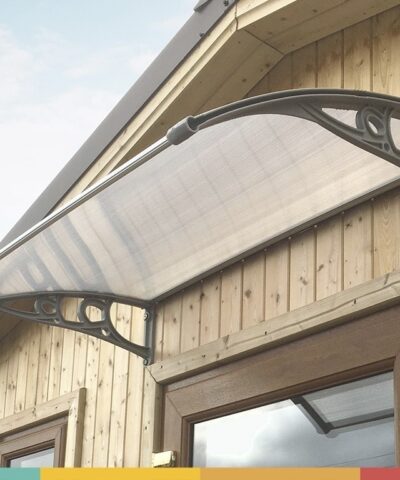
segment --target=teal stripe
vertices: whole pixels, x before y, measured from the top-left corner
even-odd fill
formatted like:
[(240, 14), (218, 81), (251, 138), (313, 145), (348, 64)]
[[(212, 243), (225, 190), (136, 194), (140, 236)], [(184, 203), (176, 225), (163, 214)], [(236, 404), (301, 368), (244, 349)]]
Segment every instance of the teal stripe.
[(40, 480), (40, 468), (0, 468), (0, 480)]

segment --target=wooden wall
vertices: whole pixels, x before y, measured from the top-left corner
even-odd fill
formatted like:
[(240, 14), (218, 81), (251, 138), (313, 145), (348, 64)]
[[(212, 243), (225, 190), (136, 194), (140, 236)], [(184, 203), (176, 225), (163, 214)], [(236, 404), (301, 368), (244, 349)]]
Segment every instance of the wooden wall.
[[(169, 299), (159, 306), (156, 333), (156, 360), (165, 359), (213, 340), (397, 269), (400, 265), (400, 189), (359, 206), (279, 243)], [(0, 344), (0, 419), (83, 386), (87, 386), (87, 399), (82, 457), (82, 466), (138, 466), (143, 453), (142, 447), (147, 427), (145, 416), (146, 403), (143, 399), (144, 374), (142, 361), (122, 350), (101, 341), (68, 331), (21, 322)], [(363, 89), (400, 95), (400, 6), (364, 22), (330, 36), (288, 55), (247, 94), (251, 95), (282, 89), (305, 87), (330, 87)], [(138, 341), (143, 334), (143, 322), (137, 310), (121, 306), (115, 312), (118, 329)]]

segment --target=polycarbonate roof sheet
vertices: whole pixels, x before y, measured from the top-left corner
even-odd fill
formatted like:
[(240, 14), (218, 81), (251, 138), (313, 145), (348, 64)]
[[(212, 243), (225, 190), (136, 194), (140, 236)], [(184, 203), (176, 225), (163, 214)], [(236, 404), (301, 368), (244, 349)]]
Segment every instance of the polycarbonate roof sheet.
[[(124, 169), (127, 173), (92, 197), (63, 212), (16, 248), (5, 248), (0, 254), (0, 297), (40, 291), (106, 292), (113, 295), (151, 301), (258, 246), (263, 244), (305, 223), (399, 179), (400, 171), (397, 166), (343, 139), (314, 122), (293, 116), (273, 113), (251, 115), (231, 119), (204, 128), (179, 145), (170, 145), (145, 162), (134, 161)], [(341, 121), (353, 125), (356, 112), (340, 110)]]
[(373, 418), (384, 412), (393, 411), (393, 399), (394, 395), (393, 386), (393, 372), (387, 373), (354, 382), (353, 383), (331, 388), (308, 394), (303, 397), (325, 422), (333, 424), (341, 423), (361, 417), (369, 417)]

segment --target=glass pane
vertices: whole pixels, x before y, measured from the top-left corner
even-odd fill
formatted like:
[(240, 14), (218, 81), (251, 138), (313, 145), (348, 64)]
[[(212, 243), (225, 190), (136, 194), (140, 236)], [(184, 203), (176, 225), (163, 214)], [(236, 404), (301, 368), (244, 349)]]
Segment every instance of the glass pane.
[(169, 147), (72, 211), (0, 261), (0, 296), (44, 290), (96, 291), (150, 300), (255, 247), (369, 192), (400, 178), (400, 168), (351, 144), (312, 122), (284, 115), (269, 114), (237, 118), (202, 130), (182, 144)]
[[(297, 467), (301, 466), (320, 467), (324, 466), (385, 467), (394, 466), (394, 421), (393, 417), (333, 430), (327, 434), (320, 433), (317, 429), (314, 421), (290, 399), (278, 403), (257, 408), (197, 424), (194, 429), (193, 466), (206, 467)], [(386, 374), (340, 386), (343, 392), (357, 391), (368, 399), (374, 396), (375, 386), (384, 384), (388, 379), (393, 384), (392, 374)], [(374, 398), (374, 405), (380, 411), (388, 406), (393, 410), (393, 385), (380, 399)], [(352, 408), (352, 394), (344, 394), (341, 399), (341, 405), (346, 411), (346, 406)], [(338, 388), (323, 390), (326, 399), (331, 389), (333, 398), (338, 392)]]
[(35, 468), (48, 467), (54, 467), (54, 448), (50, 448), (45, 450), (44, 450), (27, 455), (12, 459), (9, 463), (10, 467)]

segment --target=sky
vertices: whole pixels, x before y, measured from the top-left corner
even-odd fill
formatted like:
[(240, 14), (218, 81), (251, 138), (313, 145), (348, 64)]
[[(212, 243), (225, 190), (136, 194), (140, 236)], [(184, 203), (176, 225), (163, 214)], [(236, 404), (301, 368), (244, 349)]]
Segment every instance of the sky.
[(75, 0), (0, 0), (0, 157), (1, 167), (0, 210), (0, 239), (4, 236), (35, 200), (162, 49), (191, 15), (196, 0)]

